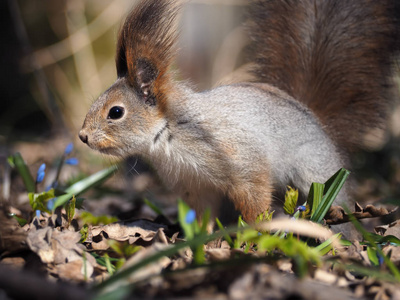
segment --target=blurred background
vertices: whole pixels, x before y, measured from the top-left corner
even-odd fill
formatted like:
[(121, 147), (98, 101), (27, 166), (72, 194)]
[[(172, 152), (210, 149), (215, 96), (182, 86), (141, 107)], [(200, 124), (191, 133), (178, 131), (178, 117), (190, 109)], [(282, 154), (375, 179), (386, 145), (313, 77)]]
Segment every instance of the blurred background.
[[(88, 148), (78, 140), (77, 134), (91, 104), (116, 78), (114, 55), (117, 35), (125, 16), (137, 1), (130, 0), (5, 0), (0, 3), (2, 15), (0, 29), (1, 49), (0, 57), (1, 61), (0, 160), (3, 198), (19, 201), (5, 186), (11, 177), (6, 161), (9, 154), (19, 151), (33, 171), (43, 161), (50, 164), (63, 150), (68, 143), (73, 142), (80, 161), (79, 171), (89, 174), (103, 167), (108, 160)], [(193, 0), (185, 6), (181, 20), (180, 49), (176, 65), (180, 72), (180, 77), (191, 82), (195, 89), (202, 90), (210, 88), (219, 82), (229, 80), (229, 76), (242, 62), (242, 51), (248, 42), (248, 37), (242, 32), (243, 12), (247, 1), (233, 0)], [(400, 157), (399, 153), (400, 117), (399, 109), (393, 109), (389, 134), (374, 133), (367, 139), (371, 150), (355, 157), (357, 174), (362, 181), (359, 198), (367, 203), (384, 200), (400, 204)], [(147, 193), (158, 183), (135, 175), (148, 173), (150, 169), (133, 159), (127, 163), (127, 168), (123, 172), (124, 181), (115, 180), (115, 184), (128, 195)], [(163, 198), (152, 190), (150, 198)], [(159, 195), (169, 194), (160, 189)], [(170, 195), (170, 199), (175, 199), (175, 195)], [(71, 168), (72, 173), (79, 172)]]
[[(115, 51), (117, 36), (125, 17), (138, 1), (130, 0), (5, 0), (0, 3), (3, 16), (1, 30), (1, 74), (2, 108), (0, 112), (0, 162), (2, 185), (2, 197), (15, 205), (28, 201), (23, 186), (14, 184), (17, 174), (11, 171), (6, 161), (8, 156), (19, 151), (34, 175), (40, 163), (46, 162), (48, 169), (46, 177), (49, 181), (55, 176), (57, 161), (68, 143), (73, 142), (80, 162), (78, 167), (66, 166), (60, 179), (66, 181), (73, 177), (88, 175), (104, 168), (111, 160), (91, 150), (78, 139), (78, 133), (89, 108), (96, 98), (116, 80)], [(241, 52), (248, 40), (241, 30), (245, 1), (219, 0), (189, 2), (182, 11), (180, 30), (179, 51), (175, 67), (180, 70), (180, 79), (188, 80), (197, 91), (208, 89), (228, 75), (241, 63)], [(125, 168), (109, 184), (113, 187), (114, 196), (110, 205), (128, 208), (126, 202), (133, 203), (144, 196), (154, 201), (175, 202), (177, 196), (162, 188), (149, 167), (135, 158), (131, 158), (124, 164)], [(110, 213), (109, 207), (104, 204), (104, 212)], [(95, 204), (93, 210), (103, 207)], [(122, 198), (122, 203), (114, 204)]]
[[(74, 0), (62, 1), (40, 0), (8, 0), (2, 2), (2, 10), (8, 18), (3, 19), (2, 65), (3, 75), (2, 86), (7, 94), (5, 109), (2, 109), (0, 134), (6, 141), (32, 137), (30, 132), (35, 131), (34, 137), (49, 135), (56, 131), (67, 131), (75, 137), (78, 130), (90, 105), (116, 78), (114, 57), (117, 34), (125, 16), (137, 1), (129, 0)], [(217, 81), (236, 67), (238, 55), (243, 45), (243, 35), (238, 27), (242, 20), (243, 1), (192, 1), (185, 7), (182, 18), (180, 51), (177, 63), (182, 72), (182, 77), (189, 80), (200, 89), (210, 88)]]

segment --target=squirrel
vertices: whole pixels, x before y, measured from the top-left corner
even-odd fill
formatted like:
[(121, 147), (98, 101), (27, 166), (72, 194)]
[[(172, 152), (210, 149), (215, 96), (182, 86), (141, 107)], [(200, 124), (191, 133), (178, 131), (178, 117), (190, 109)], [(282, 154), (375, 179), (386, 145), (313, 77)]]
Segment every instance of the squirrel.
[[(383, 126), (393, 95), (393, 62), (400, 48), (399, 28), (400, 2), (389, 0), (291, 0), (253, 0), (249, 6), (249, 20), (245, 25), (251, 38), (249, 57), (253, 80), (220, 86), (203, 92), (196, 92), (185, 82), (179, 82), (171, 69), (176, 53), (176, 43), (178, 36), (177, 19), (182, 3), (171, 0), (146, 0), (140, 2), (128, 15), (118, 37), (116, 56), (117, 80), (91, 106), (78, 137), (91, 148), (113, 156), (139, 155), (150, 161), (165, 184), (176, 189), (199, 216), (209, 206), (214, 217), (225, 213), (226, 207), (232, 206), (250, 223), (259, 215), (271, 208), (273, 198), (289, 185), (296, 187), (302, 195), (307, 195), (311, 182), (324, 182), (342, 167), (349, 167), (349, 154), (362, 146), (363, 135), (372, 129)], [(351, 188), (345, 185), (335, 203), (349, 202)]]

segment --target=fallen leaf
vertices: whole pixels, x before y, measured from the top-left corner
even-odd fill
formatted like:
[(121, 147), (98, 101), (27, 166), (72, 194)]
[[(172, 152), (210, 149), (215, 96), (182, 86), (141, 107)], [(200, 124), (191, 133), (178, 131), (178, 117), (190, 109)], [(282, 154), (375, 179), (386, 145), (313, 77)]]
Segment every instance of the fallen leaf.
[(164, 229), (167, 227), (147, 220), (139, 220), (132, 222), (121, 222), (98, 226), (89, 227), (89, 238), (84, 242), (89, 248), (95, 250), (105, 250), (109, 248), (107, 240), (110, 239), (122, 242), (127, 241), (131, 244), (146, 246), (150, 245), (156, 242), (160, 242), (165, 244), (169, 244), (169, 239), (165, 236)]
[(388, 255), (390, 252), (390, 260), (398, 267), (400, 267), (400, 247), (396, 246), (388, 245), (384, 247), (382, 249), (385, 255)]
[[(363, 208), (356, 201), (355, 205), (355, 209), (352, 215), (357, 219), (372, 218), (384, 216), (392, 213), (396, 211), (397, 207), (389, 212), (385, 207), (378, 208), (373, 205), (368, 205)], [(326, 224), (333, 225), (350, 222), (350, 217), (341, 206), (332, 206), (327, 213), (325, 217)]]
[(398, 220), (396, 221), (391, 223), (387, 225), (383, 225), (377, 226), (375, 227), (375, 231), (376, 233), (384, 236), (391, 235), (392, 235), (400, 239), (400, 220)]
[(212, 261), (219, 261), (226, 260), (232, 257), (232, 251), (228, 249), (209, 249), (204, 252), (209, 256), (209, 260)]
[[(68, 276), (64, 274), (73, 274), (75, 275), (67, 279), (74, 280), (83, 279), (84, 273), (88, 279), (92, 277), (94, 269), (98, 266), (94, 257), (87, 253), (84, 253), (83, 245), (78, 244), (81, 236), (79, 232), (75, 232), (67, 230), (61, 231), (56, 228), (47, 227), (36, 229), (36, 227), (32, 227), (28, 234), (27, 241), (30, 249), (38, 255), (43, 263), (50, 265), (49, 268), (62, 272), (62, 276)], [(75, 268), (80, 264), (79, 271)], [(86, 264), (85, 268), (82, 266), (84, 261)], [(73, 271), (69, 270), (73, 267)]]

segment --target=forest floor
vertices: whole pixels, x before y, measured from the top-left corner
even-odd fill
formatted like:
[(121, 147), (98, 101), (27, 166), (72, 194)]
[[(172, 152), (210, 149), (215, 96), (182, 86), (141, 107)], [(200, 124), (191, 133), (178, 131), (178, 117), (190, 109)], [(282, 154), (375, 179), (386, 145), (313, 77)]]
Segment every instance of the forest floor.
[[(310, 222), (304, 211), (305, 219), (293, 219), (300, 206), (295, 204), (292, 216), (284, 218), (265, 216), (269, 221), (259, 223), (257, 227), (247, 227), (244, 221), (209, 234), (195, 219), (193, 212), (181, 202), (177, 205), (175, 195), (163, 189), (149, 171), (134, 160), (118, 171), (112, 169), (106, 174), (97, 173), (102, 167), (92, 165), (78, 149), (65, 149), (65, 141), (36, 144), (19, 144), (8, 154), (2, 153), (3, 189), (0, 216), (0, 299), (126, 299), (138, 297), (154, 298), (259, 299), (400, 299), (400, 222), (396, 199), (385, 205), (379, 202), (380, 196), (370, 188), (381, 184), (374, 179), (364, 180), (357, 197), (365, 200), (349, 209), (361, 223), (351, 224), (349, 213), (340, 207), (332, 207), (321, 225)], [(346, 240), (331, 232), (327, 224), (345, 222), (351, 227), (362, 224), (357, 234)], [(29, 185), (24, 181), (14, 158), (7, 163), (6, 156), (19, 151), (35, 184), (29, 195)], [(57, 197), (68, 192), (81, 194), (55, 208), (47, 205)], [(37, 181), (41, 164), (46, 163), (43, 181)], [(100, 175), (90, 183), (84, 180), (94, 174)], [(84, 191), (76, 183), (87, 184)], [(80, 162), (73, 160), (77, 154)]]

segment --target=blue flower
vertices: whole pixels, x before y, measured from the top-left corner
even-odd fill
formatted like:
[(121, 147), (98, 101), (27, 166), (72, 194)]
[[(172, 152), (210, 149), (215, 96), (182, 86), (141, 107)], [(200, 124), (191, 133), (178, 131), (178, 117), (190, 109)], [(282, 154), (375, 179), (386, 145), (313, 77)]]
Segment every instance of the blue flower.
[(36, 210), (36, 217), (39, 218), (40, 218), (41, 214), (41, 211), (40, 210)]
[(64, 155), (68, 155), (72, 152), (73, 148), (73, 143), (71, 143), (67, 145), (64, 152), (66, 154)]
[(65, 160), (65, 164), (70, 165), (78, 165), (79, 161), (77, 158), (70, 158)]
[(191, 224), (193, 223), (196, 217), (196, 212), (192, 209), (190, 209), (187, 213), (185, 219), (186, 223)]
[(47, 209), (50, 211), (52, 211), (54, 206), (55, 200), (57, 198), (54, 198), (50, 199), (47, 203)]
[(380, 266), (384, 263), (384, 259), (383, 256), (381, 256), (378, 252), (377, 255), (379, 266)]
[(39, 168), (37, 172), (36, 181), (36, 183), (41, 183), (43, 181), (45, 174), (45, 172), (46, 164), (43, 163)]
[(306, 207), (302, 205), (300, 207), (299, 205), (297, 209), (299, 210), (297, 211), (301, 211), (301, 212), (306, 210)]

